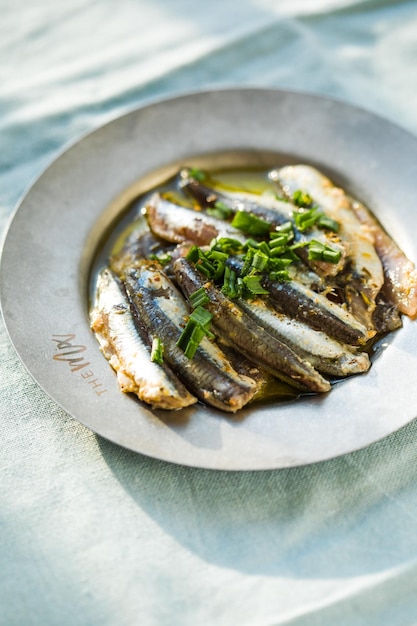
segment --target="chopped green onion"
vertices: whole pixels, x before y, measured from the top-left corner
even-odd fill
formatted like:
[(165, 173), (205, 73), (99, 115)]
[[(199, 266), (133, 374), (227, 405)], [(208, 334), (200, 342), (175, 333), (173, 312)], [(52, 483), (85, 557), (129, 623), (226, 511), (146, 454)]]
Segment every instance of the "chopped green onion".
[(319, 261), (334, 263), (335, 264), (339, 262), (341, 256), (341, 252), (332, 248), (331, 246), (325, 245), (320, 242), (314, 240), (309, 244), (308, 257), (309, 259)]
[(282, 254), (280, 258), (285, 258), (290, 260), (293, 262), (297, 262), (300, 260), (299, 258), (294, 251), (296, 249), (301, 247), (305, 247), (308, 243), (307, 241), (305, 244), (294, 244), (296, 245), (290, 247)]
[(269, 292), (261, 285), (261, 276), (255, 275), (248, 275), (243, 278), (243, 282), (246, 288), (251, 294), (256, 295), (268, 295)]
[(223, 285), (221, 289), (222, 293), (227, 296), (233, 299), (241, 295), (241, 289), (238, 281), (236, 272), (228, 266), (226, 266), (224, 274)]
[(197, 306), (191, 314), (189, 319), (191, 319), (205, 329), (208, 329), (212, 319), (212, 314), (201, 306)]
[[(225, 263), (229, 255), (223, 252), (218, 251), (213, 249), (206, 252), (204, 256), (207, 261), (204, 266), (208, 268), (208, 261), (211, 265), (210, 272), (211, 277), (216, 281), (221, 278), (224, 272)], [(200, 262), (203, 263), (203, 260)]]
[(269, 248), (274, 249), (272, 248), (287, 246), (289, 241), (290, 235), (289, 233), (274, 233), (275, 236), (269, 241)]
[(285, 253), (288, 249), (286, 246), (278, 246), (271, 249), (270, 254), (270, 256), (271, 258), (278, 257)]
[(164, 266), (170, 263), (172, 259), (172, 256), (167, 253), (163, 253), (159, 255), (155, 254), (151, 254), (149, 255), (149, 259), (154, 260), (158, 262), (163, 266)]
[(281, 282), (287, 281), (291, 280), (289, 273), (287, 270), (279, 270), (277, 271), (273, 271), (269, 273), (269, 277), (271, 280), (275, 280)]
[(198, 246), (194, 245), (193, 245), (188, 252), (186, 256), (186, 259), (191, 261), (195, 263), (199, 260), (200, 256), (200, 250)]
[(214, 264), (211, 261), (203, 251), (199, 247), (195, 245), (191, 247), (186, 256), (186, 258), (194, 263), (199, 271), (209, 278), (213, 278), (216, 274), (218, 270), (217, 266), (218, 264), (214, 258)]
[(209, 328), (213, 316), (205, 309), (201, 306), (198, 306), (191, 314), (176, 344), (184, 353), (187, 358), (192, 359), (194, 356), (204, 336), (211, 338), (215, 337)]
[(239, 240), (232, 238), (225, 237), (221, 237), (221, 238), (213, 240), (211, 247), (212, 250), (217, 250), (229, 254), (233, 252), (239, 252), (242, 248), (242, 244)]
[(261, 251), (259, 249), (255, 254), (252, 261), (252, 266), (255, 270), (262, 271), (263, 271), (268, 263), (270, 257)]
[(302, 232), (309, 229), (316, 223), (319, 218), (321, 214), (318, 209), (318, 207), (314, 207), (306, 211), (302, 209), (294, 213), (294, 218), (295, 224), (298, 230)]
[(176, 345), (182, 350), (187, 358), (192, 359), (197, 351), (199, 345), (206, 334), (204, 330), (200, 327), (194, 323), (189, 320), (182, 333)]
[(333, 249), (327, 246), (323, 253), (323, 261), (328, 262), (336, 264), (338, 263), (341, 257), (341, 252)]
[(282, 234), (283, 233), (287, 233), (293, 236), (293, 225), (291, 221), (288, 221), (276, 227), (275, 231), (270, 232), (270, 237), (271, 239)]
[(249, 248), (246, 253), (241, 271), (241, 276), (244, 276), (248, 274), (252, 266), (252, 263), (255, 253), (253, 249)]
[(293, 193), (292, 198), (292, 200), (295, 205), (299, 207), (309, 207), (313, 204), (313, 200), (311, 196), (307, 193), (301, 190), (297, 190)]
[(189, 171), (189, 175), (192, 179), (193, 178), (199, 182), (203, 182), (207, 177), (206, 173), (201, 170), (202, 169), (196, 168), (191, 168)]
[(266, 241), (262, 241), (259, 246), (258, 248), (258, 252), (259, 251), (268, 257), (269, 257), (270, 251), (270, 249), (268, 244)]
[(332, 231), (337, 233), (339, 231), (340, 225), (337, 221), (325, 215), (321, 215), (317, 221), (317, 225), (318, 227), (323, 229)]
[(204, 306), (206, 304), (210, 301), (208, 296), (204, 287), (202, 287), (190, 294), (189, 299), (192, 308), (194, 309), (200, 306)]
[(258, 249), (260, 246), (260, 242), (257, 241), (251, 238), (249, 238), (245, 241), (244, 246), (244, 248), (247, 249), (251, 248), (254, 249)]
[(206, 257), (213, 261), (225, 262), (229, 256), (229, 254), (215, 249), (216, 248), (212, 248), (211, 250), (206, 253)]
[(247, 234), (255, 236), (261, 236), (265, 234), (270, 230), (271, 226), (269, 222), (258, 217), (250, 213), (243, 211), (238, 211), (235, 215), (231, 223), (233, 227)]
[(206, 209), (207, 214), (211, 216), (219, 219), (226, 220), (231, 217), (233, 213), (232, 209), (225, 204), (224, 202), (220, 201), (215, 201), (214, 206)]
[(270, 259), (269, 264), (271, 271), (277, 271), (286, 270), (286, 269), (289, 265), (293, 263), (293, 259), (289, 258), (281, 257), (277, 258)]
[(163, 359), (164, 345), (158, 337), (154, 337), (152, 342), (151, 353), (151, 361), (156, 363), (161, 364), (163, 363)]

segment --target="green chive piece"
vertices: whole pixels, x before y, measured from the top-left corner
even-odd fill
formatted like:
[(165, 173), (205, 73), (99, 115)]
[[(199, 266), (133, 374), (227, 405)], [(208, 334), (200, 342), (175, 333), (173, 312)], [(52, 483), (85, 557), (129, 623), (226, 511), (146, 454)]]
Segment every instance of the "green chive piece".
[(335, 220), (325, 215), (321, 215), (317, 221), (317, 226), (320, 228), (334, 232), (338, 232), (340, 227), (340, 223)]
[(206, 336), (213, 339), (214, 335), (209, 328), (213, 316), (205, 309), (201, 306), (197, 306), (195, 310), (191, 314), (176, 344), (184, 353), (187, 358), (192, 359), (194, 356), (202, 339)]
[(154, 337), (152, 342), (151, 353), (151, 361), (159, 364), (163, 364), (163, 359), (164, 345), (158, 337)]
[(250, 248), (255, 250), (259, 248), (261, 243), (251, 238), (249, 238), (245, 241), (244, 246), (245, 250), (246, 250)]
[(313, 260), (322, 261), (323, 259), (323, 251), (325, 246), (319, 242), (315, 241), (313, 241), (310, 245), (308, 251), (308, 258), (309, 260)]
[(341, 257), (341, 252), (330, 248), (331, 247), (327, 247), (323, 252), (323, 261), (328, 262), (336, 264), (338, 263)]
[(167, 253), (163, 253), (159, 255), (155, 254), (151, 254), (149, 255), (149, 259), (154, 260), (158, 262), (163, 266), (165, 266), (171, 262), (172, 258), (172, 256)]
[(269, 231), (271, 227), (270, 223), (250, 213), (243, 211), (237, 211), (231, 223), (232, 226), (245, 233), (254, 236), (261, 236), (265, 234)]
[(246, 288), (251, 294), (256, 295), (268, 295), (269, 292), (261, 285), (261, 276), (255, 275), (252, 275), (243, 277), (243, 282)]
[(281, 282), (287, 281), (291, 280), (289, 273), (287, 270), (280, 270), (276, 271), (273, 271), (269, 273), (269, 278), (276, 281)]
[(241, 271), (240, 273), (242, 277), (247, 275), (252, 267), (252, 263), (255, 252), (254, 253), (253, 249), (249, 248), (246, 253)]
[(313, 226), (317, 221), (321, 215), (321, 211), (320, 213), (317, 206), (307, 210), (302, 209), (294, 213), (294, 218), (295, 224), (299, 231), (303, 232), (307, 230)]
[(212, 317), (211, 313), (200, 305), (198, 305), (191, 314), (189, 319), (193, 320), (196, 324), (200, 325), (204, 329), (209, 327), (210, 323), (211, 323)]
[(216, 250), (222, 252), (226, 254), (235, 253), (242, 249), (242, 244), (240, 241), (233, 238), (221, 237), (221, 238), (213, 240), (211, 247), (212, 250)]
[(289, 245), (288, 244), (289, 238), (289, 234), (285, 233), (274, 233), (275, 237), (270, 240), (269, 244), (269, 248), (272, 249), (277, 247), (281, 247)]
[(189, 175), (192, 179), (193, 178), (199, 182), (203, 182), (207, 177), (206, 173), (201, 170), (202, 169), (196, 168), (191, 168), (189, 171)]
[(192, 359), (197, 351), (198, 347), (205, 335), (204, 331), (201, 327), (197, 326), (192, 326), (191, 332), (189, 338), (187, 344), (184, 349), (184, 353), (187, 358)]
[(222, 293), (232, 299), (237, 297), (241, 295), (241, 290), (237, 280), (237, 275), (235, 271), (228, 266), (227, 265), (225, 269), (223, 285), (221, 289)]
[(213, 260), (221, 262), (225, 262), (229, 256), (229, 254), (215, 249), (212, 249), (206, 253), (206, 257), (213, 261)]
[(331, 246), (322, 244), (321, 242), (314, 240), (309, 244), (308, 254), (308, 258), (311, 260), (321, 261), (333, 263), (335, 264), (339, 262), (341, 256), (341, 252), (332, 248)]
[(211, 216), (219, 219), (226, 220), (230, 218), (233, 213), (232, 209), (225, 204), (224, 202), (220, 201), (215, 201), (214, 206), (206, 209), (207, 214)]
[(288, 266), (294, 262), (292, 258), (279, 257), (279, 258), (271, 258), (268, 265), (272, 272), (273, 271), (277, 271), (286, 270)]
[(258, 250), (264, 254), (265, 256), (269, 257), (270, 251), (270, 249), (268, 244), (266, 241), (262, 241), (259, 246)]
[(299, 207), (309, 207), (313, 204), (313, 200), (311, 196), (307, 193), (301, 190), (301, 189), (295, 191), (292, 196), (292, 200), (295, 205)]
[(194, 309), (200, 306), (204, 306), (206, 304), (210, 301), (206, 291), (203, 286), (191, 294), (190, 293), (189, 300), (192, 308)]
[(252, 261), (252, 267), (258, 271), (263, 271), (268, 263), (270, 257), (259, 250), (255, 253), (255, 254)]
[(273, 237), (279, 236), (284, 233), (288, 233), (288, 234), (293, 236), (293, 225), (291, 221), (288, 221), (276, 227), (275, 231), (270, 232), (270, 238), (275, 238)]
[(197, 245), (193, 245), (188, 252), (186, 256), (186, 259), (191, 261), (191, 262), (195, 263), (199, 260), (200, 256), (200, 250)]

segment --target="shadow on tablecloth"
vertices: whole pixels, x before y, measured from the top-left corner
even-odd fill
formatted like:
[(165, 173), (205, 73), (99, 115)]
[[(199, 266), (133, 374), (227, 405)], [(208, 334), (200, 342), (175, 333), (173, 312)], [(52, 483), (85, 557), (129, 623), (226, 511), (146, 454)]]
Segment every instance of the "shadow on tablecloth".
[(115, 477), (138, 506), (179, 543), (208, 563), (254, 575), (317, 578), (358, 576), (410, 565), (417, 557), (417, 537), (415, 531), (417, 507), (417, 492), (409, 488), (417, 479), (417, 420), (392, 435), (366, 449), (333, 460), (302, 467), (272, 471), (246, 472), (227, 472), (189, 468), (151, 459), (124, 449), (99, 437), (97, 441), (104, 459)]

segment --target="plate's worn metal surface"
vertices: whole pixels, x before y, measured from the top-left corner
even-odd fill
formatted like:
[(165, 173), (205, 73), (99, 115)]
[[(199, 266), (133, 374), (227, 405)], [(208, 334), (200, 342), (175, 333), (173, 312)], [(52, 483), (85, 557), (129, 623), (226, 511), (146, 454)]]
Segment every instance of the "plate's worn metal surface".
[(248, 408), (234, 418), (199, 406), (177, 413), (154, 412), (119, 391), (114, 373), (100, 352), (88, 322), (88, 273), (100, 238), (118, 214), (136, 195), (157, 183), (184, 163), (203, 165), (211, 160), (201, 155), (227, 151), (223, 164), (243, 164), (255, 155), (261, 165), (306, 162), (317, 166), (371, 207), (411, 259), (417, 260), (415, 237), (417, 218), (414, 202), (417, 173), (417, 141), (401, 129), (366, 112), (335, 101), (309, 95), (268, 90), (237, 89), (187, 95), (135, 110), (90, 134), (59, 157), (38, 180), (20, 204), (11, 223), (3, 251), (1, 269), (1, 303), (10, 337), (27, 369), (50, 396), (79, 421), (101, 435), (121, 445), (153, 457), (187, 465), (230, 470), (249, 470), (287, 467), (319, 461), (359, 449), (393, 432), (415, 418), (417, 403), (417, 324), (405, 319), (404, 328), (387, 339), (386, 346), (368, 373), (338, 385), (328, 395), (279, 405)]

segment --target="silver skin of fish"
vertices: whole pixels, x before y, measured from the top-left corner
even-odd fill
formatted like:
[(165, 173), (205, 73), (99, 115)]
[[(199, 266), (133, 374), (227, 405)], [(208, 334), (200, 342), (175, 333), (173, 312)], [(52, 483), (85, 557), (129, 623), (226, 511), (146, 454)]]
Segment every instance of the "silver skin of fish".
[(155, 408), (161, 409), (172, 410), (184, 408), (197, 402), (197, 398), (191, 394), (179, 380), (165, 367), (151, 361), (151, 355), (149, 345), (143, 338), (138, 330), (125, 293), (121, 284), (110, 270), (106, 268), (98, 275), (95, 301), (90, 314), (91, 327), (95, 334), (100, 346), (101, 350), (117, 374), (118, 384), (123, 392), (136, 394), (139, 399)]
[(154, 193), (146, 205), (145, 212), (150, 228), (153, 233), (169, 242), (180, 243), (190, 241), (199, 246), (209, 245), (214, 238), (221, 237), (233, 238), (243, 243), (246, 239), (241, 232), (233, 227), (226, 221), (212, 217), (189, 208), (178, 205), (165, 198), (160, 193)]
[(179, 258), (174, 265), (174, 269), (177, 280), (181, 288), (187, 296), (203, 286), (206, 290), (210, 301), (206, 306), (213, 316), (213, 324), (215, 331), (246, 357), (253, 360), (264, 369), (278, 378), (300, 389), (320, 393), (329, 391), (331, 386), (309, 363), (304, 361), (286, 345), (268, 333), (241, 309), (204, 278), (186, 258)]
[[(279, 184), (280, 188), (289, 196), (300, 189), (310, 195), (315, 203), (330, 217), (341, 225), (338, 234), (348, 247), (347, 252), (348, 259), (352, 266), (352, 275), (350, 279), (353, 287), (365, 296), (367, 310), (370, 318), (375, 306), (376, 298), (384, 283), (384, 274), (382, 264), (374, 245), (374, 237), (368, 228), (362, 224), (353, 211), (348, 197), (344, 190), (335, 186), (329, 179), (316, 169), (307, 165), (293, 165), (270, 171), (269, 175), (272, 180)], [(366, 312), (362, 311), (364, 299), (357, 298), (351, 304), (365, 318)]]
[(158, 336), (164, 345), (164, 357), (189, 390), (204, 402), (224, 411), (235, 412), (250, 402), (259, 388), (259, 383), (249, 377), (238, 373), (217, 345), (205, 336), (201, 342), (193, 358), (189, 359), (176, 344), (181, 334), (190, 311), (183, 296), (156, 263), (144, 262), (130, 272), (126, 272), (126, 286), (138, 316), (151, 333)]
[(334, 376), (346, 376), (366, 372), (370, 366), (370, 360), (368, 354), (363, 352), (354, 352), (352, 348), (342, 344), (328, 336), (325, 332), (312, 329), (308, 325), (276, 311), (262, 299), (252, 300), (238, 299), (235, 303), (269, 333), (285, 343), (303, 359), (307, 360), (320, 372)]

